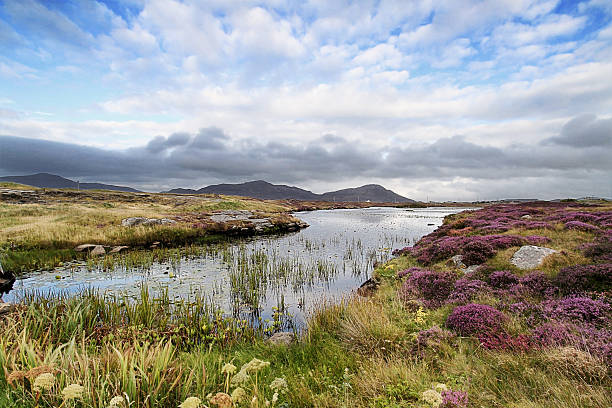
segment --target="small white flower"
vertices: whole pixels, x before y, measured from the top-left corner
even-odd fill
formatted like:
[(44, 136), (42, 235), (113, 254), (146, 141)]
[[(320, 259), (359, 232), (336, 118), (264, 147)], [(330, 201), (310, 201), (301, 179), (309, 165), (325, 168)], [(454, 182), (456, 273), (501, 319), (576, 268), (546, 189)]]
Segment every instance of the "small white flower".
[(179, 405), (179, 408), (198, 408), (200, 407), (202, 403), (200, 399), (196, 397), (187, 397), (183, 403)]
[(38, 375), (35, 379), (32, 387), (34, 391), (38, 392), (45, 391), (49, 391), (53, 387), (55, 380), (55, 376), (51, 373), (45, 373)]
[(79, 399), (82, 398), (83, 390), (84, 392), (84, 387), (78, 384), (71, 384), (69, 385), (63, 389), (62, 394), (65, 400), (75, 399)]
[(125, 399), (121, 396), (116, 396), (111, 399), (109, 404), (109, 408), (119, 407), (124, 405), (125, 403)]

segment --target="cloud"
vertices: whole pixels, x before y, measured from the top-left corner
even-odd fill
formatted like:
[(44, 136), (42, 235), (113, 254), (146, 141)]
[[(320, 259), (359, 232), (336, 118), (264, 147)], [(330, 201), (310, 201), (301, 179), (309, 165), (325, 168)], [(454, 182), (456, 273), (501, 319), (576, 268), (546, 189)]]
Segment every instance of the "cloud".
[(593, 147), (603, 147), (612, 145), (612, 119), (598, 119), (594, 114), (584, 114), (573, 119), (564, 125), (559, 136), (549, 138), (544, 142), (570, 146), (578, 148)]
[[(364, 184), (373, 180), (396, 179), (407, 185), (427, 184), (432, 177), (442, 182), (460, 178), (472, 186), (507, 184), (515, 188), (506, 191), (506, 196), (529, 193), (533, 197), (542, 197), (542, 188), (534, 181), (530, 191), (515, 180), (554, 180), (564, 178), (574, 180), (570, 185), (582, 183), (582, 188), (590, 187), (594, 194), (607, 194), (606, 181), (612, 168), (610, 134), (612, 119), (599, 119), (591, 114), (573, 118), (562, 127), (559, 134), (540, 144), (516, 144), (503, 148), (470, 142), (465, 135), (442, 138), (433, 143), (398, 146), (384, 146), (374, 149), (348, 143), (340, 136), (326, 135), (312, 142), (297, 144), (270, 142), (241, 141), (230, 137), (220, 128), (204, 128), (195, 134), (175, 133), (167, 137), (156, 137), (144, 146), (121, 150), (108, 150), (70, 144), (4, 136), (0, 138), (0, 172), (4, 174), (21, 174), (39, 171), (98, 181), (120, 183), (136, 186), (182, 186), (186, 184), (197, 186), (217, 181), (234, 182), (261, 179), (279, 183), (291, 183), (309, 186), (325, 181), (359, 180)], [(571, 189), (560, 189), (555, 196), (572, 196)], [(460, 197), (470, 193), (457, 188), (453, 191), (454, 196)]]

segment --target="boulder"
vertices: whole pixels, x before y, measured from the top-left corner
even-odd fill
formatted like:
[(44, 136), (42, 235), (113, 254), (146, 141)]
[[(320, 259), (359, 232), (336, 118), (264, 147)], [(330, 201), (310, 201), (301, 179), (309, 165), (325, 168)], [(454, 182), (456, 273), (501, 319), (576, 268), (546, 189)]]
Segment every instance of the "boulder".
[(119, 253), (123, 251), (124, 250), (129, 249), (129, 246), (115, 246), (108, 252), (111, 253)]
[(458, 268), (462, 269), (466, 268), (466, 265), (462, 262), (463, 260), (463, 255), (456, 255), (452, 257), (451, 256), (448, 267), (449, 266), (454, 266)]
[(285, 346), (289, 345), (295, 341), (295, 336), (293, 332), (279, 332), (272, 335), (268, 340), (267, 338), (267, 343), (274, 345), (285, 345)]
[(165, 218), (159, 219), (154, 218), (138, 217), (130, 217), (122, 220), (122, 226), (127, 227), (131, 227), (141, 225), (147, 226), (152, 225), (162, 225), (175, 224), (177, 221)]
[(512, 264), (521, 269), (532, 269), (540, 266), (544, 259), (551, 254), (559, 252), (550, 248), (526, 245), (516, 251), (510, 261)]
[(89, 250), (88, 251), (93, 249), (97, 246), (99, 246), (96, 244), (81, 244), (83, 245), (79, 245), (73, 249), (77, 252), (81, 252), (87, 250)]
[(0, 266), (0, 299), (2, 296), (2, 294), (7, 293), (13, 288), (13, 284), (15, 280), (15, 276), (10, 272), (5, 272), (3, 269), (1, 263)]
[(357, 294), (360, 296), (365, 297), (369, 297), (373, 295), (374, 293), (378, 288), (380, 284), (376, 279), (372, 278), (371, 278), (367, 280), (357, 289)]
[(17, 310), (17, 306), (13, 304), (9, 303), (3, 303), (0, 303), (0, 316), (10, 313), (16, 310)]
[(91, 250), (90, 254), (94, 256), (104, 255), (106, 252), (103, 246), (101, 245), (96, 245), (93, 250)]
[(523, 219), (531, 219), (532, 217), (531, 215), (527, 214), (525, 215), (524, 215), (520, 218)]

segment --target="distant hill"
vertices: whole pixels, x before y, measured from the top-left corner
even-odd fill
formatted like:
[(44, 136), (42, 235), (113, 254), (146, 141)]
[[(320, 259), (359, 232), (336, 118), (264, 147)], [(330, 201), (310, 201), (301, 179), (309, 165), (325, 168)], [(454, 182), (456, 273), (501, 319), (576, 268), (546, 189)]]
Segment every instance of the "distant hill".
[(78, 183), (75, 181), (59, 176), (47, 173), (37, 173), (37, 174), (21, 176), (12, 176), (0, 177), (0, 182), (13, 182), (41, 188), (69, 188), (87, 190), (98, 189), (119, 191), (132, 192), (139, 192), (141, 191), (128, 187), (104, 184), (100, 183)]
[(355, 202), (362, 201), (383, 202), (396, 202), (400, 203), (405, 202), (414, 202), (416, 201), (401, 196), (390, 190), (384, 188), (383, 186), (375, 184), (369, 184), (360, 187), (344, 189), (325, 193), (319, 196), (322, 201), (346, 201)]
[(251, 197), (262, 199), (292, 199), (310, 201), (349, 201), (396, 202), (400, 203), (407, 202), (415, 202), (415, 201), (399, 195), (379, 185), (371, 184), (356, 188), (351, 188), (319, 194), (293, 186), (271, 184), (265, 181), (260, 180), (236, 184), (224, 184), (212, 185), (196, 190), (179, 188), (167, 191), (164, 193), (185, 194), (216, 194), (233, 195)]

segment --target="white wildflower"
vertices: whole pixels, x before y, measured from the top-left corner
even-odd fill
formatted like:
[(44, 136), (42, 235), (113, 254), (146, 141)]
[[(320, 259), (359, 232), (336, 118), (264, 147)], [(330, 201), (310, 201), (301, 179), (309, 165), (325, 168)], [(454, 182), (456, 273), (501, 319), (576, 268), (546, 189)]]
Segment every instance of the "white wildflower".
[(83, 390), (84, 392), (84, 387), (78, 384), (71, 384), (69, 385), (63, 389), (62, 394), (65, 400), (78, 399), (82, 398)]
[(282, 393), (287, 391), (288, 389), (288, 385), (285, 379), (283, 378), (275, 378), (270, 385), (270, 387), (273, 391), (280, 392)]
[(246, 392), (243, 388), (239, 387), (232, 392), (231, 397), (232, 401), (237, 404), (245, 400), (247, 396)]
[(198, 408), (202, 405), (202, 401), (199, 398), (195, 397), (187, 397), (183, 403), (179, 405), (179, 408)]
[(235, 374), (237, 369), (237, 367), (230, 363), (227, 363), (222, 367), (221, 372), (222, 374), (231, 375)]
[(55, 376), (51, 373), (42, 373), (35, 378), (34, 382), (32, 387), (34, 391), (38, 392), (45, 391), (49, 391), (53, 387), (55, 380)]
[(125, 405), (125, 399), (121, 396), (115, 396), (110, 400), (109, 407), (107, 408), (111, 408), (120, 407), (124, 405)]

